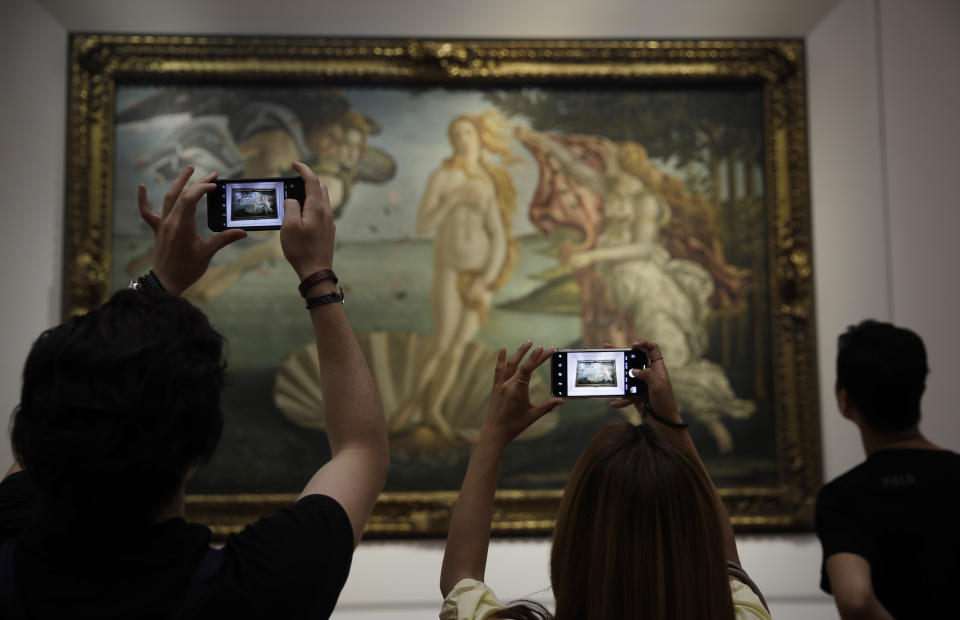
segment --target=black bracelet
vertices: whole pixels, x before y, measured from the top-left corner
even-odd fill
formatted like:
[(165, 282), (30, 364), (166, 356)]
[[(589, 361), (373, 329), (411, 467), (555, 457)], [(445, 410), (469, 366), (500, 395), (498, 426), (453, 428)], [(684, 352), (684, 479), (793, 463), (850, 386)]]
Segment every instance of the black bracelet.
[(145, 277), (150, 281), (155, 288), (161, 292), (166, 292), (166, 291), (159, 279), (156, 275), (152, 268)]
[(644, 410), (655, 420), (659, 423), (673, 428), (687, 428), (689, 424), (681, 422), (679, 423), (669, 421), (655, 413), (649, 403), (644, 403)]
[(151, 290), (164, 293), (167, 292), (154, 272), (151, 270), (148, 274), (129, 281), (128, 288), (136, 290)]
[(310, 310), (311, 309), (318, 306), (338, 302), (343, 304), (345, 298), (342, 287), (341, 287), (338, 294), (336, 291), (317, 297), (310, 297), (306, 299), (306, 309)]

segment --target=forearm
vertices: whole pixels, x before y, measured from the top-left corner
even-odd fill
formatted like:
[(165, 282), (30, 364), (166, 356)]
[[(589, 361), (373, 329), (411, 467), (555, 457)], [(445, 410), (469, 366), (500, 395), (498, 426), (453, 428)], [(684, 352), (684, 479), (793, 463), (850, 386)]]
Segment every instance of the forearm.
[(874, 598), (869, 604), (864, 607), (849, 609), (843, 609), (838, 607), (839, 614), (843, 620), (894, 620), (894, 617)]
[(700, 469), (709, 486), (718, 520), (718, 524), (726, 560), (741, 566), (734, 533), (727, 509), (719, 494), (717, 489), (707, 469), (698, 452), (691, 436), (686, 429), (671, 429), (678, 433), (677, 444), (690, 455), (692, 460)]
[(445, 597), (461, 579), (471, 578), (483, 581), (484, 577), (494, 505), (495, 491), (504, 448), (500, 443), (485, 440), (481, 435), (474, 444), (464, 481), (453, 511), (442, 565), (440, 583), (441, 594)]
[(422, 207), (417, 217), (416, 226), (418, 236), (423, 236), (438, 226), (442, 221), (449, 209), (441, 209), (433, 206), (426, 210)]
[(603, 175), (598, 171), (579, 159), (567, 148), (546, 135), (538, 134), (540, 136), (534, 142), (554, 157), (561, 165), (566, 173), (573, 177), (577, 181), (585, 185), (597, 193), (602, 195), (606, 193), (604, 185), (605, 183)]
[(587, 250), (584, 252), (589, 252), (590, 263), (629, 260), (637, 258), (643, 258), (648, 257), (653, 247), (650, 243), (644, 242), (636, 242)]
[[(653, 427), (659, 436), (687, 454), (694, 465), (699, 468), (709, 486), (718, 520), (718, 524), (726, 559), (740, 566), (740, 562), (733, 530), (726, 507), (721, 498), (702, 460), (690, 434), (686, 428), (675, 428), (661, 423), (649, 417), (648, 421)], [(674, 422), (680, 422), (679, 412), (675, 414), (675, 419), (667, 418)]]
[(839, 613), (845, 619), (892, 620), (893, 616), (886, 610), (876, 597), (872, 582), (872, 571), (869, 562), (863, 557), (853, 553), (843, 552), (830, 555), (825, 562), (826, 571)]
[[(368, 368), (340, 304), (322, 304), (311, 310), (320, 367), (320, 386), (324, 397), (326, 430), (333, 457), (314, 474), (301, 492), (301, 497), (316, 494), (327, 495), (340, 503), (349, 518), (354, 535), (354, 545), (359, 543), (367, 520), (385, 483), (389, 465), (389, 446), (382, 409)], [(327, 280), (313, 286), (307, 296), (320, 296), (334, 285)]]
[(437, 171), (431, 176), (418, 209), (416, 221), (417, 235), (422, 236), (439, 225), (450, 209), (450, 201), (440, 201), (441, 171)]
[[(341, 304), (331, 303), (318, 306), (310, 310), (319, 360), (321, 389), (324, 399), (326, 428), (333, 456), (345, 448), (360, 448), (370, 451), (385, 467), (389, 459), (386, 424), (378, 394), (368, 366)], [(309, 295), (319, 295), (332, 291), (332, 284), (327, 281), (327, 289), (311, 291)]]

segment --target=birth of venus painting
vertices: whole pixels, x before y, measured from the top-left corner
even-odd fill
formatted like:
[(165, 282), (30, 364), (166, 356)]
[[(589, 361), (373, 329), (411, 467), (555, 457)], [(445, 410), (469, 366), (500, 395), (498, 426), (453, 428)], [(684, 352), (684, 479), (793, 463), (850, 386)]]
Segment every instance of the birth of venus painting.
[[(514, 349), (526, 339), (560, 348), (623, 347), (639, 337), (660, 343), (684, 415), (718, 486), (734, 502), (763, 503), (764, 491), (783, 487), (785, 448), (783, 398), (783, 288), (777, 265), (776, 160), (772, 153), (770, 88), (761, 81), (620, 81), (523, 83), (509, 80), (440, 80), (414, 84), (387, 80), (261, 81), (131, 80), (115, 79), (109, 113), (113, 158), (107, 226), (108, 290), (115, 290), (151, 267), (152, 233), (139, 219), (135, 188), (141, 183), (158, 196), (186, 165), (227, 178), (290, 177), (292, 160), (306, 161), (328, 187), (337, 227), (335, 267), (346, 294), (345, 308), (375, 378), (389, 426), (392, 461), (380, 516), (383, 534), (441, 534), (449, 501), (462, 480), (472, 438), (483, 422), (497, 348)], [(230, 378), (222, 403), (227, 425), (216, 457), (193, 478), (189, 491), (202, 511), (236, 502), (261, 503), (294, 494), (328, 456), (312, 329), (275, 231), (261, 231), (221, 251), (204, 277), (184, 293), (228, 340)], [(640, 420), (634, 409), (611, 409), (604, 399), (571, 400), (523, 433), (507, 451), (500, 479), (508, 531), (531, 533), (547, 529), (550, 516), (522, 503), (556, 500), (583, 445), (601, 426), (621, 419)], [(743, 515), (739, 525), (797, 525), (804, 501), (785, 522), (763, 523), (763, 513)], [(548, 397), (547, 371), (531, 379), (531, 399)], [(208, 234), (203, 200), (197, 214), (197, 227)]]

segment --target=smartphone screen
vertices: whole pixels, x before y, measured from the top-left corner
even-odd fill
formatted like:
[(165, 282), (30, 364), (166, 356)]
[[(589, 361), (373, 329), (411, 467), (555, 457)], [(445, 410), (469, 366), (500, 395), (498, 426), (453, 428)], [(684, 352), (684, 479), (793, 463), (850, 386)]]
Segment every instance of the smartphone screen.
[(631, 375), (631, 370), (635, 368), (640, 369), (646, 367), (647, 357), (643, 351), (628, 349), (601, 349), (597, 350), (561, 350), (554, 353), (551, 359), (551, 393), (562, 398), (621, 397), (643, 393), (646, 387), (640, 379)]
[(303, 180), (297, 176), (293, 178), (275, 178), (231, 180), (215, 180), (217, 187), (207, 194), (208, 227), (212, 230), (219, 231), (234, 228), (253, 230), (280, 229), (284, 214), (284, 199), (295, 198), (302, 204), (305, 197)]

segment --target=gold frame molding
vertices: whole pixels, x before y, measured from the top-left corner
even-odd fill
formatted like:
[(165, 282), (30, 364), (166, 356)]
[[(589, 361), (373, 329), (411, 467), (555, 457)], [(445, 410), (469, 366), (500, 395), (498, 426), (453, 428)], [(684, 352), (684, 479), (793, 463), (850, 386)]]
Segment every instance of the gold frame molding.
[[(764, 102), (764, 135), (774, 398), (776, 425), (778, 484), (769, 487), (720, 489), (738, 531), (808, 530), (812, 525), (815, 495), (821, 480), (808, 172), (804, 47), (799, 40), (753, 40), (587, 41), (533, 40), (514, 41), (318, 39), (80, 34), (71, 36), (71, 70), (69, 96), (69, 155), (64, 292), (64, 317), (82, 313), (101, 304), (109, 294), (111, 215), (114, 153), (113, 118), (116, 82), (182, 83), (205, 80), (232, 82), (275, 80), (297, 83), (344, 80), (369, 82), (489, 85), (556, 82), (664, 84), (761, 84)], [(456, 491), (443, 492), (383, 493), (367, 528), (368, 537), (444, 536)], [(220, 538), (295, 499), (288, 495), (192, 495), (187, 498), (190, 518), (210, 525)], [(494, 530), (498, 534), (542, 535), (551, 532), (561, 491), (498, 491)]]

